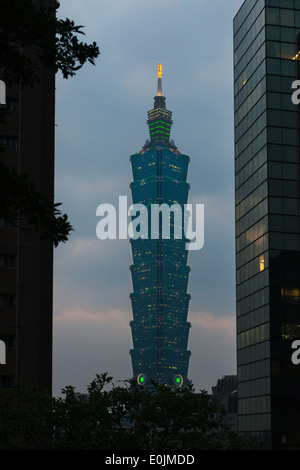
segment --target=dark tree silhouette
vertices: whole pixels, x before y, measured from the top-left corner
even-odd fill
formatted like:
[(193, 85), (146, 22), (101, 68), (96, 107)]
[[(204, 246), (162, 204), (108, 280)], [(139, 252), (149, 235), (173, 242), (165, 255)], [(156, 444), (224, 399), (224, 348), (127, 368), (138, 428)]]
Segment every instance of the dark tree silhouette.
[(112, 378), (105, 373), (97, 376), (87, 388), (87, 394), (78, 394), (73, 386), (68, 386), (62, 391), (64, 396), (56, 398), (40, 391), (29, 389), (18, 385), (0, 391), (0, 450), (44, 449), (57, 450), (149, 450), (153, 451), (186, 450), (233, 450), (254, 448), (227, 427), (224, 422), (225, 411), (216, 400), (211, 398), (205, 390), (195, 394), (193, 387), (174, 389), (153, 383), (152, 388), (144, 387), (127, 380), (123, 385), (115, 385)]

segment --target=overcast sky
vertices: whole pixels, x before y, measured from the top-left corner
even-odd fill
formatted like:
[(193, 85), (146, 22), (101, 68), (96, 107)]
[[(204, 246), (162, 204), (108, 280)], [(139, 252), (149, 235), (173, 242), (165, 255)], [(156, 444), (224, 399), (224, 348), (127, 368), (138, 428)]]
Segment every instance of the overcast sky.
[(101, 54), (94, 67), (88, 63), (73, 79), (65, 80), (58, 74), (56, 88), (56, 202), (63, 202), (63, 211), (67, 212), (74, 229), (69, 241), (55, 249), (54, 306), (54, 393), (58, 394), (65, 385), (73, 385), (82, 392), (97, 373), (108, 372), (116, 381), (131, 378), (132, 372), (129, 351), (132, 345), (129, 323), (132, 317), (129, 293), (133, 291), (129, 266), (132, 262), (129, 240), (99, 240), (96, 235), (96, 207), (104, 202), (118, 206), (119, 195), (130, 195), (129, 185), (132, 180), (130, 155), (140, 150), (148, 137), (147, 111), (152, 108), (157, 85), (157, 63), (161, 61), (163, 69), (163, 93), (166, 97), (167, 108), (173, 112), (172, 138), (181, 152), (191, 157), (187, 182), (191, 184), (189, 202), (205, 205), (205, 241), (202, 250), (189, 252), (190, 277), (188, 291), (191, 295), (188, 319), (192, 324), (188, 347), (191, 351), (189, 375), (197, 391), (205, 388), (208, 392), (223, 375), (236, 374), (234, 235), (234, 184), (232, 22), (243, 0), (88, 0), (82, 1), (62, 0), (57, 16), (70, 18), (80, 25), (84, 25), (87, 42), (97, 41)]

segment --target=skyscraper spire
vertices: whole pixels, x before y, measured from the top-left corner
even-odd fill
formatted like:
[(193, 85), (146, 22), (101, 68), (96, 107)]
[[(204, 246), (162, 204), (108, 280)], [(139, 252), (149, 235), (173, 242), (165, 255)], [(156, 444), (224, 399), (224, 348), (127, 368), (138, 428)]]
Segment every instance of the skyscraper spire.
[(161, 63), (158, 63), (158, 83), (157, 94), (154, 98), (154, 108), (148, 112), (148, 119), (147, 123), (149, 127), (150, 139), (151, 139), (150, 146), (155, 145), (159, 143), (163, 145), (169, 146), (170, 144), (169, 140), (172, 122), (172, 112), (166, 109), (166, 103), (165, 105), (166, 98), (162, 94), (162, 67)]

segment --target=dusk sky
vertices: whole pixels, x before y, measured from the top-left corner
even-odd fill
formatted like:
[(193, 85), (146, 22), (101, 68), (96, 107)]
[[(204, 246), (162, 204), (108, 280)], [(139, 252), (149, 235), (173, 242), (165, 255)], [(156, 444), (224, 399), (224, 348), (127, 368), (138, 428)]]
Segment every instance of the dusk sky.
[(88, 0), (84, 2), (61, 0), (58, 17), (68, 17), (84, 27), (87, 42), (97, 41), (101, 53), (94, 67), (88, 63), (73, 79), (65, 80), (58, 74), (56, 88), (56, 202), (63, 202), (62, 210), (67, 213), (74, 228), (69, 241), (55, 249), (54, 298), (54, 394), (59, 394), (64, 385), (72, 385), (82, 393), (97, 373), (108, 372), (116, 383), (132, 377), (130, 350), (132, 346), (130, 323), (132, 316), (129, 294), (133, 291), (129, 267), (132, 262), (129, 240), (99, 240), (96, 235), (96, 208), (103, 203), (114, 204), (117, 210), (119, 196), (127, 195), (131, 204), (129, 184), (132, 180), (130, 155), (140, 151), (148, 136), (147, 111), (152, 109), (157, 85), (157, 63), (162, 62), (163, 87), (167, 108), (173, 112), (171, 136), (179, 150), (191, 157), (187, 182), (191, 185), (189, 203), (205, 204), (205, 240), (202, 250), (189, 252), (188, 264), (191, 268), (188, 290), (191, 296), (188, 320), (191, 324), (188, 348), (192, 353), (188, 375), (197, 390), (205, 389), (210, 393), (212, 388), (223, 375), (236, 374), (235, 296), (234, 177), (233, 74), (233, 48), (232, 27), (233, 19), (243, 0)]

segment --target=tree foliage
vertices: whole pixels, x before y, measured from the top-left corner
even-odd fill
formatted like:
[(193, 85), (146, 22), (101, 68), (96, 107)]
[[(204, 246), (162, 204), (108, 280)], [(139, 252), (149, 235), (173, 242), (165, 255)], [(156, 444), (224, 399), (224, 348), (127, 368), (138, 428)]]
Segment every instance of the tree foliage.
[(96, 59), (99, 55), (99, 49), (96, 43), (88, 44), (79, 40), (77, 35), (84, 35), (83, 26), (79, 26), (69, 19), (58, 19), (55, 14), (59, 6), (58, 2), (56, 8), (37, 7), (32, 0), (0, 0), (0, 63), (3, 70), (3, 79), (7, 85), (18, 84), (25, 86), (33, 85), (39, 78), (38, 72), (40, 63), (56, 71), (61, 71), (65, 80), (73, 76), (87, 61), (94, 65)]
[(25, 227), (33, 233), (38, 233), (41, 238), (45, 240), (51, 240), (55, 248), (61, 242), (68, 241), (68, 236), (72, 228), (68, 218), (67, 214), (62, 214), (59, 209), (60, 203), (54, 203), (46, 198), (39, 192), (35, 188), (35, 186), (31, 179), (29, 174), (25, 173), (18, 174), (15, 169), (0, 161), (0, 215), (12, 224), (20, 224), (25, 230)]
[(73, 386), (69, 386), (64, 389), (61, 397), (56, 398), (44, 393), (18, 386), (1, 390), (0, 397), (0, 450), (11, 449), (92, 450), (149, 450), (154, 451), (177, 450), (199, 450), (246, 449), (245, 442), (224, 425), (224, 409), (204, 391), (196, 394), (192, 387), (173, 389), (155, 384), (151, 387), (144, 387), (130, 381), (126, 382), (122, 385), (115, 385), (112, 378), (105, 374), (97, 375), (88, 387), (86, 394), (78, 394)]
[[(8, 86), (16, 84), (22, 87), (32, 87), (39, 79), (40, 65), (47, 67), (56, 72), (60, 71), (65, 79), (74, 76), (79, 69), (88, 61), (95, 66), (95, 60), (99, 55), (99, 49), (96, 43), (88, 44), (79, 40), (79, 36), (84, 34), (82, 26), (78, 26), (70, 19), (57, 19), (55, 10), (59, 7), (58, 1), (56, 8), (37, 7), (32, 0), (0, 0), (0, 63), (1, 77)], [(47, 200), (36, 188), (28, 174), (20, 174), (0, 160), (0, 216), (11, 222), (25, 219), (30, 230), (38, 234), (44, 239), (53, 241), (54, 246), (67, 240), (70, 233), (73, 229), (66, 214), (62, 214), (58, 207), (62, 204)], [(0, 125), (5, 123), (7, 111), (0, 109)], [(0, 157), (4, 150), (0, 147)]]

